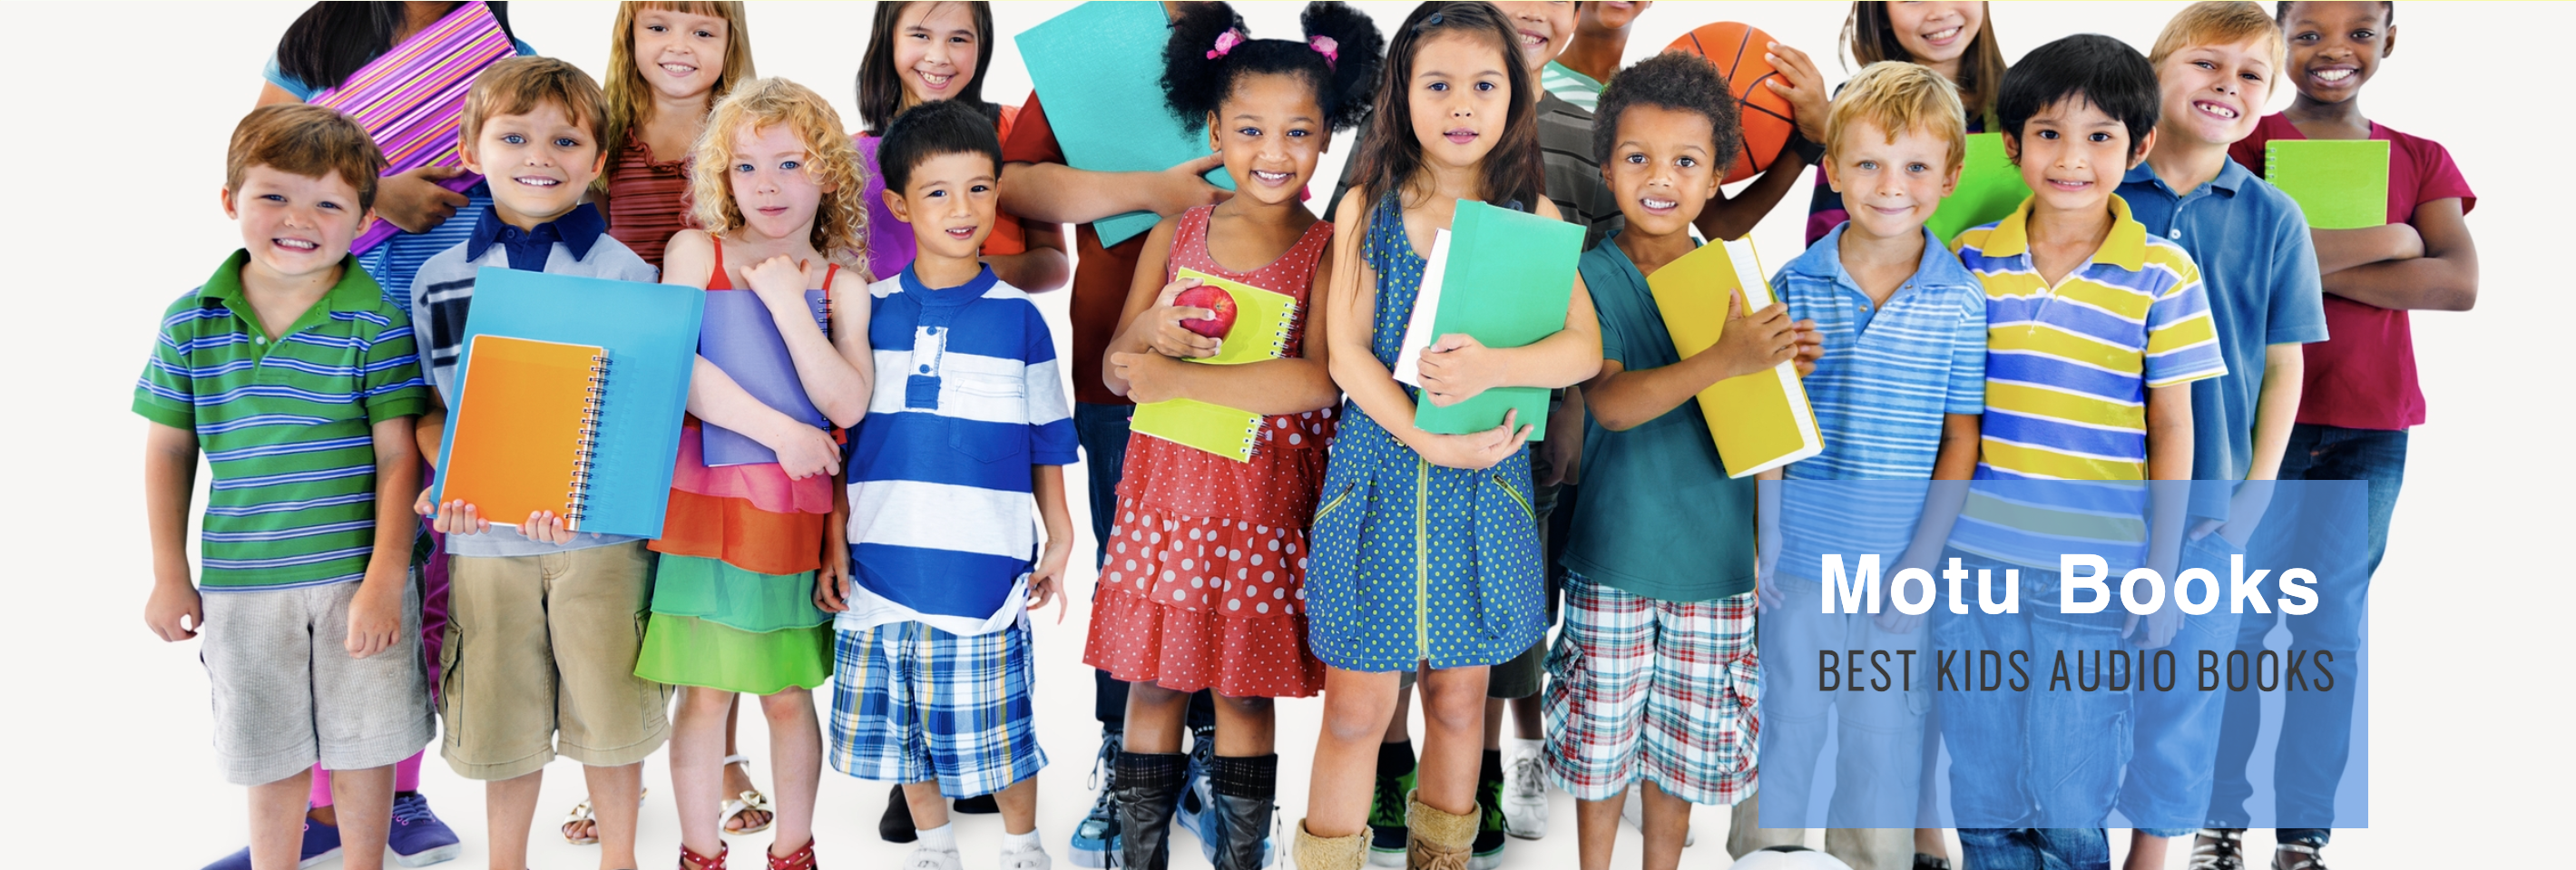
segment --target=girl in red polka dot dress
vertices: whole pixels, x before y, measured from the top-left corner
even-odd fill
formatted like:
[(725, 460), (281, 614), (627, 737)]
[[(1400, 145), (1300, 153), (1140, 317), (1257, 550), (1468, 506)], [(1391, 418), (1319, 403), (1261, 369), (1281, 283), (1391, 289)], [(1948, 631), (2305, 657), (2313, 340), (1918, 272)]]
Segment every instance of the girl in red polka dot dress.
[[(1206, 842), (1216, 867), (1263, 867), (1275, 790), (1272, 698), (1314, 696), (1324, 685), (1324, 667), (1309, 650), (1303, 584), (1308, 526), (1324, 473), (1339, 393), (1327, 370), (1320, 310), (1333, 227), (1307, 209), (1303, 193), (1333, 132), (1355, 123), (1375, 78), (1380, 39), (1367, 17), (1336, 2), (1309, 5), (1302, 40), (1247, 40), (1240, 19), (1223, 3), (1192, 7), (1174, 22), (1163, 83), (1170, 108), (1193, 127), (1204, 127), (1236, 185), (1233, 199), (1166, 218), (1150, 233), (1103, 375), (1107, 387), (1140, 404), (1185, 398), (1262, 414), (1250, 459), (1243, 462), (1137, 432), (1131, 437), (1085, 654), (1086, 662), (1131, 683), (1122, 750), (1113, 766), (1112, 789), (1120, 814), (1124, 867), (1162, 866), (1171, 820), (1187, 779), (1181, 739), (1188, 697), (1203, 687), (1218, 696)], [(1220, 342), (1185, 329), (1182, 321), (1212, 317), (1209, 309), (1174, 305), (1175, 297), (1199, 282), (1177, 277), (1184, 267), (1291, 297), (1297, 302), (1282, 359), (1222, 366), (1183, 362), (1215, 354)], [(1248, 320), (1228, 340), (1268, 341)]]

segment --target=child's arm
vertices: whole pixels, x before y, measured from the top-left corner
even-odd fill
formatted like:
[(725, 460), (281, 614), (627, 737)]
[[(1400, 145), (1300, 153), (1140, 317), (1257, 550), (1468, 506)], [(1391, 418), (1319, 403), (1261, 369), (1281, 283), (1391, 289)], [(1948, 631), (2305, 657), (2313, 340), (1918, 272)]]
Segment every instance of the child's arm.
[[(775, 452), (784, 471), (793, 479), (839, 472), (839, 449), (823, 429), (796, 420), (756, 399), (705, 357), (695, 358), (686, 410), (701, 420), (750, 437)], [(701, 231), (684, 230), (673, 237), (666, 251), (664, 283), (703, 288), (713, 274), (713, 239)], [(803, 305), (801, 288), (796, 294), (799, 308)], [(810, 328), (811, 315), (801, 315)]]
[(981, 259), (991, 266), (1000, 280), (1026, 292), (1039, 293), (1063, 288), (1070, 274), (1061, 225), (1039, 221), (1023, 221), (1026, 244), (1025, 252), (1015, 254), (987, 255)]
[(146, 604), (146, 626), (165, 641), (175, 642), (195, 637), (203, 627), (203, 608), (186, 555), (186, 534), (199, 453), (198, 439), (193, 431), (155, 422), (148, 424), (144, 474), (148, 529), (151, 543), (154, 585)]
[[(2194, 446), (2189, 382), (2147, 388), (2146, 426), (2149, 523), (2147, 566), (2165, 578), (2175, 578), (2188, 506)], [(2130, 614), (2121, 635), (2132, 638), (2142, 648), (2159, 648), (2168, 644), (2180, 628), (2184, 617), (2178, 606), (2170, 602), (2145, 618)], [(2145, 631), (2137, 633), (2142, 620)]]
[(1547, 455), (1548, 478), (1536, 482), (1541, 485), (1579, 485), (1579, 470), (1586, 427), (1585, 401), (1580, 386), (1566, 388), (1559, 403), (1550, 416), (1547, 431), (1542, 439)]
[(2254, 412), (2252, 459), (2245, 482), (2237, 486), (2231, 496), (2226, 522), (2206, 521), (2192, 529), (2191, 538), (2215, 532), (2242, 549), (2267, 512), (2280, 465), (2284, 458), (2302, 394), (2304, 374), (2304, 347), (2297, 343), (2276, 343), (2266, 346), (2265, 371)]
[[(1061, 582), (1066, 570), (1074, 537), (1065, 491), (1062, 465), (1033, 465), (1032, 470), (1032, 491), (1041, 517), (1045, 538), (1042, 554), (1033, 571), (1028, 589), (1028, 610), (1039, 610), (1058, 600)], [(1066, 609), (1059, 609), (1059, 624), (1063, 618)]]
[(1445, 467), (1480, 469), (1491, 467), (1515, 453), (1526, 440), (1530, 427), (1518, 425), (1516, 411), (1508, 412), (1502, 426), (1466, 435), (1443, 435), (1425, 432), (1412, 424), (1416, 406), (1393, 377), (1391, 371), (1372, 354), (1370, 344), (1376, 275), (1360, 255), (1362, 240), (1366, 238), (1369, 220), (1362, 190), (1352, 190), (1338, 205), (1329, 292), (1317, 312), (1330, 314), (1324, 328), (1331, 351), (1327, 363), (1333, 381), (1376, 422), (1427, 461)]
[[(1170, 217), (1157, 226), (1142, 252), (1120, 327), (1104, 355), (1103, 378), (1106, 388), (1139, 404), (1184, 397), (1266, 415), (1301, 413), (1330, 405), (1340, 396), (1330, 377), (1323, 338), (1321, 308), (1308, 307), (1302, 356), (1226, 366), (1184, 364), (1179, 358), (1213, 356), (1220, 343), (1180, 327), (1178, 321), (1207, 317), (1207, 309), (1172, 305), (1173, 296), (1198, 282), (1185, 278), (1166, 284), (1159, 280), (1166, 272), (1168, 251), (1177, 220)], [(1309, 300), (1322, 298), (1329, 284), (1332, 262), (1329, 251), (1319, 262)]]
[(834, 486), (834, 506), (828, 518), (822, 570), (818, 572), (813, 598), (817, 608), (834, 614), (848, 609), (852, 576), (847, 537), (849, 510), (846, 486)]
[[(800, 383), (808, 399), (837, 427), (854, 426), (866, 410), (870, 394), (868, 377), (856, 361), (845, 356), (818, 323), (804, 293), (822, 272), (827, 271), (826, 264), (815, 262), (799, 263), (781, 254), (747, 268), (743, 275), (768, 310), (785, 344)], [(834, 287), (827, 288), (837, 299), (843, 299), (857, 281), (856, 275), (845, 281), (835, 276)]]
[[(1732, 197), (1721, 191), (1704, 208), (1692, 224), (1709, 240), (1737, 240), (1753, 229), (1789, 191), (1800, 186), (1808, 164), (1794, 152), (1784, 147), (1762, 174)], [(1830, 104), (1820, 73), (1806, 54), (1789, 46), (1771, 42), (1769, 59), (1781, 76), (1765, 83), (1773, 92), (1791, 101), (1798, 135), (1813, 143), (1826, 142), (1824, 127)]]
[(2406, 260), (2424, 256), (2423, 240), (2413, 226), (2402, 223), (2391, 223), (2376, 227), (2348, 229), (2310, 229), (2319, 272), (2328, 274), (2363, 265), (2385, 261)]
[[(1573, 386), (1595, 377), (1601, 370), (1599, 323), (1584, 282), (1579, 274), (1571, 276), (1573, 284), (1564, 328), (1524, 347), (1492, 348), (1465, 334), (1440, 335), (1424, 352), (1419, 362), (1422, 396), (1439, 407), (1458, 404), (1497, 386), (1554, 388)], [(1551, 201), (1540, 199), (1535, 213), (1544, 218), (1563, 219)]]
[(1176, 214), (1199, 205), (1222, 202), (1233, 194), (1200, 177), (1223, 166), (1222, 154), (1209, 154), (1160, 171), (1130, 172), (1101, 172), (1078, 169), (1059, 163), (1012, 162), (1006, 165), (1001, 186), (1001, 209), (1026, 220), (1058, 224), (1081, 224), (1128, 212), (1147, 211), (1160, 215)]
[(395, 646), (403, 625), (403, 609), (413, 542), (417, 532), (417, 523), (405, 510), (422, 492), (415, 419), (408, 416), (382, 420), (371, 427), (377, 485), (373, 550), (359, 588), (350, 605), (343, 648), (354, 658), (367, 658)]
[[(1932, 479), (1914, 534), (1896, 569), (1919, 568), (1938, 575), (1951, 532), (1968, 494), (1968, 486), (1977, 462), (1980, 443), (1981, 415), (1946, 413)], [(1921, 615), (1907, 615), (1890, 608), (1876, 616), (1878, 626), (1888, 632), (1902, 634), (1911, 632), (1920, 624)]]
[(2417, 206), (2411, 223), (2421, 238), (2423, 256), (2409, 259), (2384, 260), (2335, 271), (2324, 270), (2325, 239), (2318, 238), (2324, 292), (2387, 309), (2467, 311), (2475, 304), (2478, 286), (2478, 265), (2473, 240), (2466, 226), (2461, 198), (2444, 198)]
[(1776, 303), (1747, 316), (1741, 311), (1741, 294), (1732, 294), (1728, 301), (1728, 321), (1715, 344), (1672, 365), (1630, 371), (1618, 360), (1603, 360), (1599, 374), (1584, 385), (1586, 409), (1608, 431), (1625, 431), (1668, 413), (1720, 380), (1768, 369), (1794, 358), (1797, 337), (1784, 305)]

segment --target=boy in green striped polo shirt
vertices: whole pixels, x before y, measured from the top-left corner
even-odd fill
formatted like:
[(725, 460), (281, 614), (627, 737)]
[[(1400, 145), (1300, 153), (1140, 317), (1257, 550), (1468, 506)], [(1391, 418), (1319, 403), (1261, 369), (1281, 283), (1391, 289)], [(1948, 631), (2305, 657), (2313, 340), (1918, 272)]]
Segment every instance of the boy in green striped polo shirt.
[[(393, 796), (393, 764), (420, 751), (433, 736), (416, 603), (407, 580), (420, 461), (411, 428), (427, 402), (407, 319), (349, 254), (350, 242), (366, 226), (385, 159), (361, 126), (327, 108), (288, 103), (255, 109), (232, 136), (223, 203), (240, 225), (244, 248), (168, 309), (132, 405), (150, 423), (144, 469), (156, 584), (145, 609), (148, 626), (168, 642), (203, 636), (201, 654), (213, 687), (216, 750), (227, 781), (250, 787), (251, 857), (262, 868), (297, 864), (313, 764), (332, 770), (348, 867), (380, 868)], [(184, 540), (200, 451), (214, 474), (201, 540), (202, 569), (193, 583)]]

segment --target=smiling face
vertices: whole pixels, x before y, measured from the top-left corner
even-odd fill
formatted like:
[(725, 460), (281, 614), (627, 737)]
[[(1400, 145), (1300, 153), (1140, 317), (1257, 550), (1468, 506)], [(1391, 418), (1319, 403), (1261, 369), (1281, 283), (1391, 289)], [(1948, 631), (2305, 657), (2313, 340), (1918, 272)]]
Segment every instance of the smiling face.
[(2374, 75), (2381, 61), (2394, 47), (2394, 26), (2388, 23), (2386, 9), (2378, 2), (2301, 2), (2292, 4), (2285, 15), (2284, 30), (2289, 46), (2289, 73), (2300, 94), (2310, 102), (2336, 105), (2355, 98), (2364, 83)]
[(237, 221), (253, 267), (273, 278), (300, 278), (337, 267), (349, 251), (352, 241), (373, 217), (359, 206), (358, 190), (335, 173), (319, 177), (297, 175), (265, 165), (253, 165), (245, 169), (239, 187), (222, 195), (227, 216)]
[(558, 218), (579, 206), (583, 192), (602, 171), (605, 155), (592, 131), (575, 123), (560, 104), (542, 100), (523, 114), (497, 115), (485, 118), (472, 148), (462, 155), (466, 169), (487, 177), (494, 201), (504, 221), (524, 229)]
[(1916, 62), (1934, 66), (1955, 63), (1963, 56), (1982, 27), (1986, 10), (1983, 2), (1892, 2), (1885, 4), (1894, 33), (1899, 43)]
[(693, 99), (712, 92), (725, 67), (730, 26), (724, 19), (650, 7), (637, 13), (631, 36), (637, 70), (656, 94), (672, 99)]
[(1950, 164), (1950, 141), (1930, 130), (1910, 129), (1890, 140), (1884, 128), (1870, 119), (1853, 119), (1837, 143), (1836, 155), (1825, 164), (1827, 182), (1841, 195), (1853, 232), (1875, 239), (1889, 239), (1917, 235), (1944, 199), (1955, 188), (1959, 170)]
[(968, 4), (951, 2), (912, 2), (903, 9), (898, 19), (893, 54), (894, 66), (905, 90), (905, 107), (952, 98), (976, 77), (982, 36), (976, 30), (974, 17)]
[(995, 222), (998, 202), (997, 168), (986, 154), (970, 152), (934, 154), (916, 164), (903, 192), (886, 191), (886, 204), (897, 218), (911, 225), (919, 254), (940, 256), (952, 262), (973, 261)]
[(2215, 145), (2231, 144), (2252, 134), (2274, 81), (2270, 41), (2259, 38), (2232, 45), (2191, 45), (2175, 51), (2157, 71), (2161, 101), (2159, 128), (2166, 137), (2181, 136), (2193, 141)]
[(1240, 77), (1217, 111), (1206, 120), (1213, 146), (1222, 153), (1226, 169), (1234, 180), (1238, 195), (1268, 206), (1295, 201), (1312, 175), (1330, 137), (1311, 81), (1299, 75), (1259, 74)]
[(1426, 162), (1458, 168), (1475, 167), (1494, 147), (1506, 122), (1512, 96), (1506, 58), (1489, 42), (1464, 31), (1450, 31), (1425, 40), (1416, 53), (1408, 94), (1411, 123)]
[(1616, 196), (1629, 232), (1661, 239), (1684, 233), (1719, 189), (1713, 147), (1716, 133), (1707, 114), (1637, 103), (1619, 111), (1616, 137), (1610, 159), (1601, 165), (1605, 180)]
[(1556, 58), (1571, 40), (1574, 34), (1577, 11), (1572, 2), (1504, 2), (1495, 4), (1504, 14), (1517, 33), (1523, 68), (1534, 73)]
[(2047, 106), (2025, 121), (2020, 136), (2006, 135), (2007, 152), (2018, 160), (2021, 175), (2041, 204), (2053, 210), (2073, 212), (2102, 208), (2127, 171), (2142, 159), (2156, 136), (2153, 132), (2133, 146), (2125, 123), (2076, 93)]
[(775, 239), (808, 239), (822, 196), (829, 191), (806, 166), (810, 156), (803, 138), (787, 123), (755, 128), (745, 125), (733, 132), (727, 179), (736, 205), (748, 230), (760, 237)]

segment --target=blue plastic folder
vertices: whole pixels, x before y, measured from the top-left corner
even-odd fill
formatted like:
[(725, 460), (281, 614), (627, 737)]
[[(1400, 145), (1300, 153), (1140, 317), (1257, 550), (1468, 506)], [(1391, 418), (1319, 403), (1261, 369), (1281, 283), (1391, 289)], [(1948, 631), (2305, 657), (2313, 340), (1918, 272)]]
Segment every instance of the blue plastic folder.
[[(1191, 135), (1167, 108), (1159, 84), (1170, 25), (1160, 4), (1095, 0), (1080, 5), (1016, 36), (1016, 43), (1067, 164), (1085, 170), (1108, 172), (1159, 171), (1210, 153), (1205, 137)], [(1160, 216), (1139, 210), (1092, 222), (1103, 246), (1112, 246), (1150, 230)], [(1206, 176), (1211, 183), (1232, 190), (1232, 178), (1219, 168)]]
[[(479, 270), (463, 338), (468, 352), (459, 371), (471, 371), (474, 338), (485, 335), (604, 348), (608, 363), (591, 421), (586, 502), (578, 531), (660, 537), (704, 310), (705, 291), (683, 286), (564, 276), (486, 266)], [(453, 473), (449, 458), (463, 414), (448, 415), (439, 468)], [(460, 384), (460, 406), (476, 386), (469, 380)]]
[[(714, 290), (705, 293), (705, 313), (698, 351), (753, 396), (771, 408), (817, 428), (830, 429), (830, 422), (809, 399), (772, 313), (753, 290)], [(774, 452), (747, 436), (712, 424), (702, 425), (703, 462), (710, 467), (777, 462)], [(808, 307), (828, 336), (830, 329), (825, 290), (808, 290), (805, 295)]]

